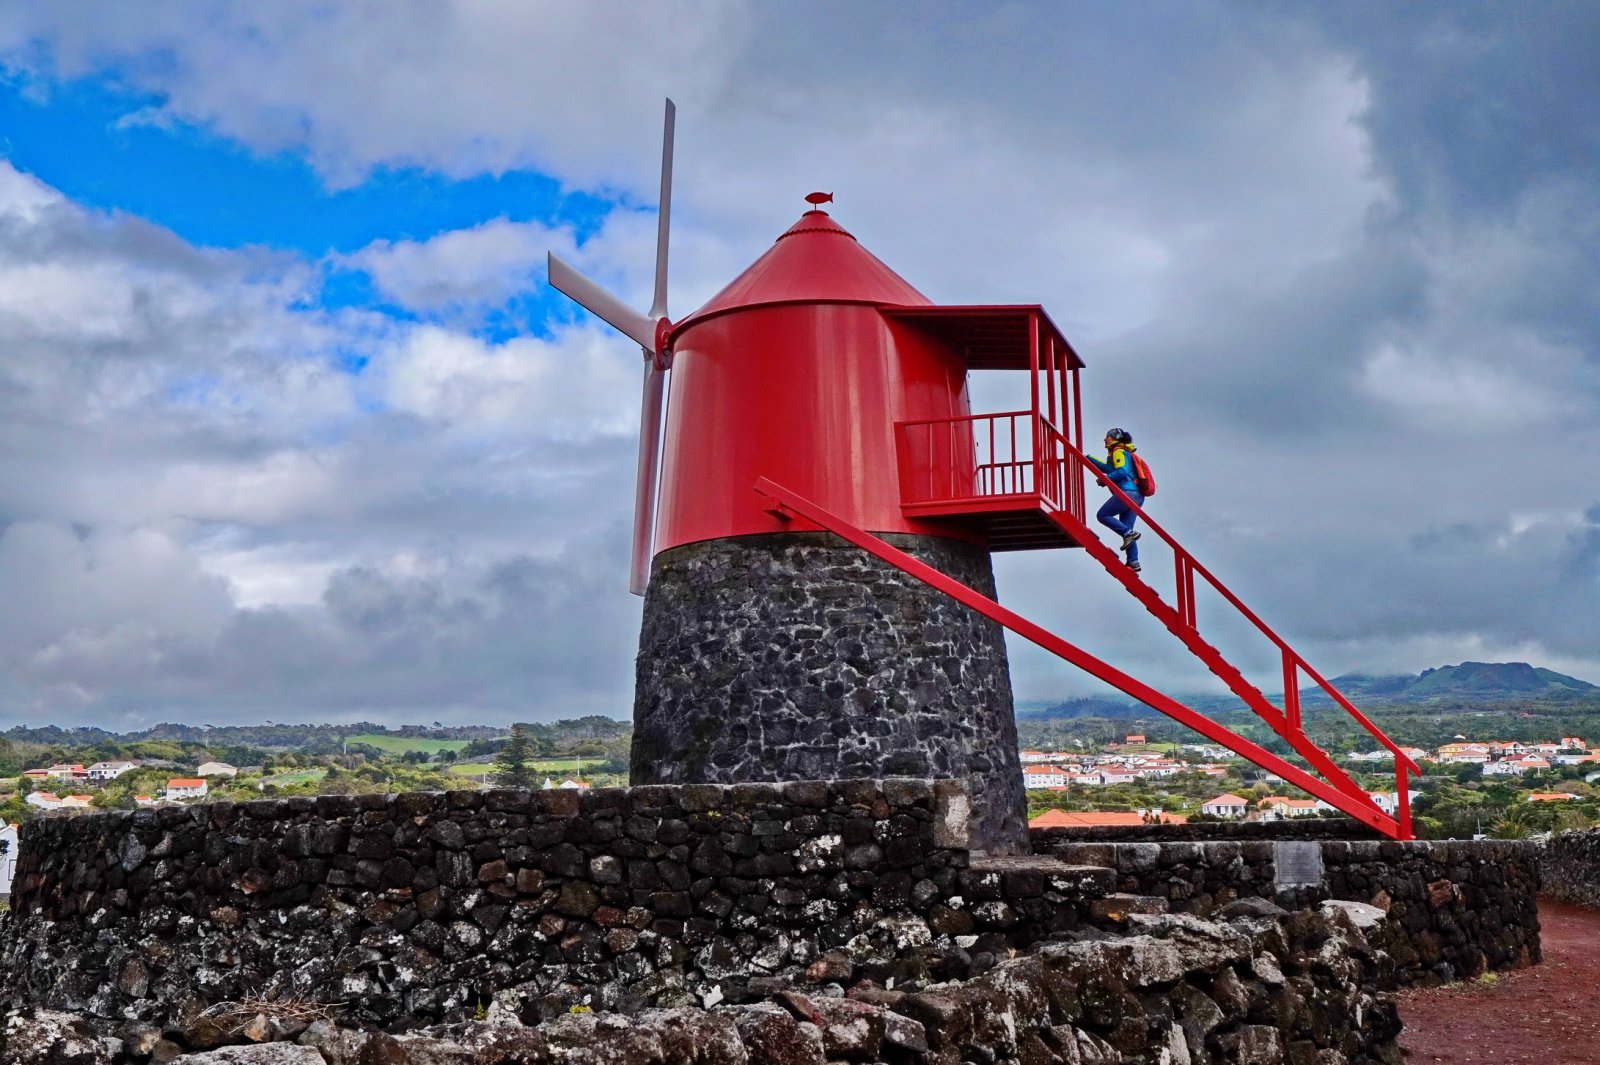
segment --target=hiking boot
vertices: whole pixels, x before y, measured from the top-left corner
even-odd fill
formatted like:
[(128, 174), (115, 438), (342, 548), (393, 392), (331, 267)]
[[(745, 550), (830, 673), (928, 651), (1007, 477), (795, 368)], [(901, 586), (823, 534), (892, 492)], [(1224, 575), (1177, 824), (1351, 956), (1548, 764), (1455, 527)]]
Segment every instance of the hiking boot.
[(1136, 530), (1127, 533), (1122, 537), (1121, 550), (1126, 552), (1133, 543), (1141, 538), (1141, 533)]
[(1127, 564), (1130, 570), (1137, 573), (1142, 570), (1141, 563), (1137, 560), (1130, 560)]

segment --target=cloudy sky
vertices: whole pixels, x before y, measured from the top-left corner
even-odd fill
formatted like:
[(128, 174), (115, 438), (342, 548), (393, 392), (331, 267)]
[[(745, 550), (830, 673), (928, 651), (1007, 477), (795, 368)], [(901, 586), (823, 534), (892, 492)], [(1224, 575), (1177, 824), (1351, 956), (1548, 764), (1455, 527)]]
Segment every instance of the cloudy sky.
[[(638, 350), (548, 290), (542, 256), (551, 247), (637, 303), (649, 303), (662, 97), (679, 104), (671, 314), (682, 317), (759, 255), (821, 188), (836, 192), (835, 218), (936, 303), (1042, 302), (1087, 359), (1087, 423), (1130, 427), (1161, 476), (1160, 518), (1326, 673), (1408, 671), (1460, 660), (1527, 660), (1600, 683), (1600, 70), (1595, 4), (881, 4), (715, 0), (621, 4), (372, 0), (262, 4), (42, 1), (0, 11), (0, 724), (277, 720), (495, 721), (629, 713), (640, 601), (626, 593)], [(1001, 600), (1141, 677), (1182, 692), (1207, 686), (1166, 633), (1080, 553), (1044, 552), (998, 559)], [(1018, 697), (1044, 700), (1099, 690), (1064, 665), (1013, 643)], [(1271, 677), (1264, 646), (1224, 629), (1223, 646)]]

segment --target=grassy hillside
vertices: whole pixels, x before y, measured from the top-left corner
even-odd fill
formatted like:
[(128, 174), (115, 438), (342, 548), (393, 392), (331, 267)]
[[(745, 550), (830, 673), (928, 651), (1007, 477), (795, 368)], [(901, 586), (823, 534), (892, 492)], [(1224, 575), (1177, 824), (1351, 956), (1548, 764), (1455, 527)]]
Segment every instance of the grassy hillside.
[(377, 749), (387, 754), (399, 755), (413, 751), (423, 752), (431, 756), (443, 750), (458, 751), (467, 746), (470, 741), (458, 739), (439, 739), (389, 734), (369, 733), (347, 737), (350, 744), (363, 744)]

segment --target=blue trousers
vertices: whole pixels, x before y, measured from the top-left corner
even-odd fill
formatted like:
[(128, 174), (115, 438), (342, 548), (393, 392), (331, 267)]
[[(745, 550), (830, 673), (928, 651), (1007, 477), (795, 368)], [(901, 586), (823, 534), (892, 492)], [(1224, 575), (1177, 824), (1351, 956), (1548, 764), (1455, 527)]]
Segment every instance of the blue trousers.
[[(1112, 496), (1099, 509), (1096, 516), (1100, 523), (1113, 531), (1120, 538), (1132, 530), (1137, 520), (1137, 514), (1118, 497)], [(1126, 556), (1129, 562), (1138, 561), (1138, 542), (1130, 545)], [(1144, 498), (1134, 489), (1126, 493), (1136, 504), (1142, 505)]]

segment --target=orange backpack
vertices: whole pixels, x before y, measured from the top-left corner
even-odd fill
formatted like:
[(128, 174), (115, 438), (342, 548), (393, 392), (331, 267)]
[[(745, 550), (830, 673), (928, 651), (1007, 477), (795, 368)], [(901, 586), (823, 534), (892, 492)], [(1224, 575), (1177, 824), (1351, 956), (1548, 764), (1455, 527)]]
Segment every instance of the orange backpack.
[(1132, 460), (1134, 467), (1136, 487), (1142, 496), (1147, 498), (1154, 495), (1156, 491), (1156, 480), (1148, 464), (1135, 452), (1130, 451), (1129, 455)]

